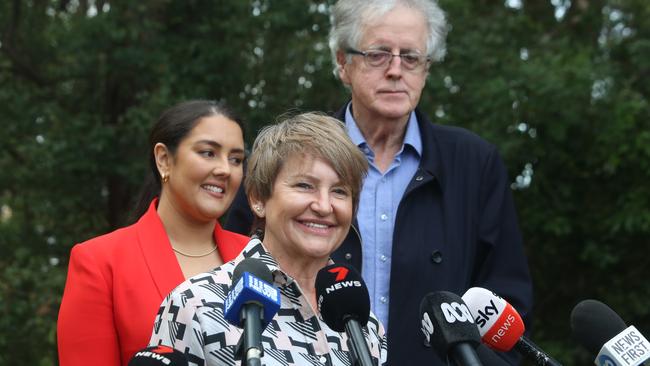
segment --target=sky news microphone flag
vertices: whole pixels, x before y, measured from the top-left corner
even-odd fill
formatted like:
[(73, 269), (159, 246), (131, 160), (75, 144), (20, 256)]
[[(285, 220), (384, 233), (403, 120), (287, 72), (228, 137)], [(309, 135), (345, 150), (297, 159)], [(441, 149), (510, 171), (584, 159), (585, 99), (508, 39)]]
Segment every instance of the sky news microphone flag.
[(525, 326), (520, 314), (504, 299), (489, 290), (478, 287), (474, 287), (467, 290), (463, 298), (476, 322), (483, 343), (498, 351), (507, 352), (514, 348), (521, 354), (539, 366), (562, 366), (559, 362), (550, 357), (540, 348), (524, 336)]

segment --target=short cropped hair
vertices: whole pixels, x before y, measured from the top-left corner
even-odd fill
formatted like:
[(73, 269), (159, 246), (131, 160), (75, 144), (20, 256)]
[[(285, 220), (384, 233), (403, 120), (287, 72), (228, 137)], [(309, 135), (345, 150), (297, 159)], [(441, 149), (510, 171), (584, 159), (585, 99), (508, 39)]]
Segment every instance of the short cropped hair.
[(340, 178), (343, 185), (350, 190), (353, 203), (353, 213), (357, 210), (362, 185), (368, 169), (368, 163), (365, 157), (358, 147), (352, 142), (347, 134), (343, 123), (336, 119), (320, 113), (308, 112), (287, 117), (276, 124), (267, 126), (260, 131), (253, 145), (251, 154), (248, 159), (247, 172), (244, 183), (248, 198), (265, 202), (271, 197), (276, 179), (285, 162), (292, 156), (301, 155), (322, 159), (330, 165)]
[(448, 32), (448, 25), (444, 13), (435, 0), (339, 0), (333, 7), (331, 15), (331, 29), (329, 35), (329, 45), (334, 68), (333, 72), (338, 78), (339, 67), (337, 61), (337, 53), (340, 49), (344, 51), (349, 48), (358, 48), (366, 24), (373, 19), (380, 17), (392, 10), (399, 4), (417, 10), (423, 15), (428, 27), (426, 54), (434, 61), (439, 61), (443, 59), (446, 52), (445, 40)]

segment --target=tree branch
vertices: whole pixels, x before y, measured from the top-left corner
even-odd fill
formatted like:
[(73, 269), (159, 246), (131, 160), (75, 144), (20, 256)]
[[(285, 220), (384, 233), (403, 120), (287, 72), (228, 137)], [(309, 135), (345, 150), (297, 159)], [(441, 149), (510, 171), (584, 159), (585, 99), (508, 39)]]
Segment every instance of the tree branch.
[(20, 54), (16, 47), (16, 36), (21, 20), (21, 0), (12, 0), (13, 5), (12, 14), (10, 18), (6, 29), (2, 37), (2, 47), (0, 50), (5, 53), (11, 62), (16, 74), (40, 86), (44, 86), (53, 83), (45, 78), (26, 60), (22, 59)]
[(27, 163), (25, 158), (16, 150), (10, 146), (6, 144), (4, 144), (4, 150), (8, 152), (9, 156), (11, 156), (15, 162), (16, 161), (19, 164), (25, 164)]

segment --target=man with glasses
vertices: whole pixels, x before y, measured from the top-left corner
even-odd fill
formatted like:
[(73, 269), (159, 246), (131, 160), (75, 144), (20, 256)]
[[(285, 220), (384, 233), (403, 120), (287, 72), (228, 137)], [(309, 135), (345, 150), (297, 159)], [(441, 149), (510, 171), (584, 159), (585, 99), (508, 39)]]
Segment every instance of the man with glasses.
[[(348, 262), (361, 269), (370, 293), (372, 310), (386, 327), (388, 342), (388, 364), (393, 365), (444, 365), (448, 361), (439, 359), (424, 341), (420, 328), (419, 303), (428, 292), (444, 290), (461, 295), (469, 288), (475, 286), (487, 288), (505, 298), (528, 322), (532, 303), (532, 285), (520, 234), (506, 169), (495, 147), (472, 133), (460, 128), (435, 125), (417, 108), (431, 63), (444, 57), (447, 26), (444, 14), (433, 0), (339, 0), (333, 8), (329, 43), (335, 65), (334, 73), (351, 92), (351, 100), (335, 115), (346, 124), (349, 136), (365, 154), (370, 164), (369, 174), (365, 180), (355, 223), (343, 244), (333, 255), (333, 260)], [(245, 233), (250, 227), (243, 217), (249, 214), (244, 201), (233, 205), (227, 228)], [(518, 358), (512, 354), (497, 354), (482, 347), (479, 353), (484, 365), (517, 364)]]

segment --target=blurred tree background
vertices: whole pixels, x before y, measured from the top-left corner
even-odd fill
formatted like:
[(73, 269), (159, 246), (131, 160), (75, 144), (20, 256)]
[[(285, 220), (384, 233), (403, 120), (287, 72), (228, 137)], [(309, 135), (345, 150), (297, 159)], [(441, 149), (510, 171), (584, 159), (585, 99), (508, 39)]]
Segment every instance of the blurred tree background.
[[(289, 109), (335, 111), (347, 100), (347, 92), (333, 76), (327, 41), (330, 1), (226, 0), (3, 0), (0, 4), (0, 276), (0, 365), (57, 365), (55, 324), (71, 245), (123, 225), (146, 168), (145, 149), (148, 130), (162, 109), (189, 98), (224, 99), (247, 118), (247, 142), (251, 143), (258, 129)], [(591, 297), (606, 303), (650, 337), (650, 285), (641, 277), (650, 264), (650, 71), (650, 2), (643, 0), (439, 0), (451, 23), (446, 61), (432, 66), (421, 106), (437, 123), (464, 126), (498, 145), (508, 165), (535, 284), (536, 301), (533, 340), (566, 365), (590, 364), (593, 359), (570, 338), (569, 315), (576, 302)]]

